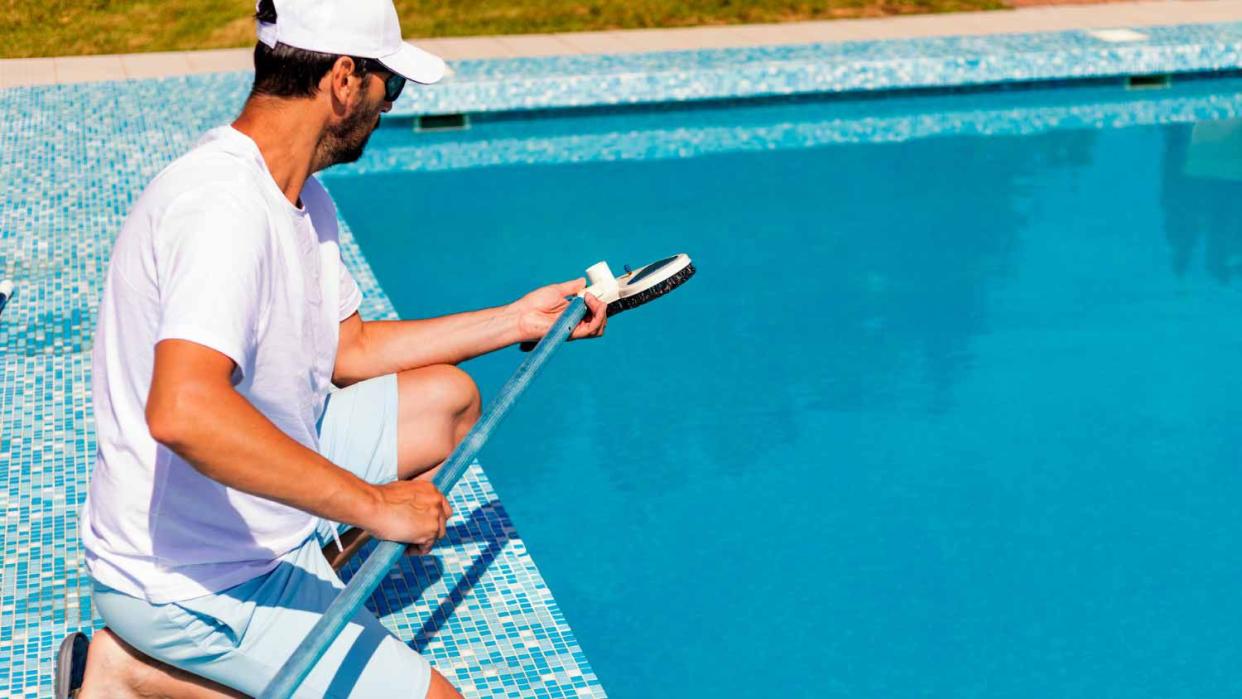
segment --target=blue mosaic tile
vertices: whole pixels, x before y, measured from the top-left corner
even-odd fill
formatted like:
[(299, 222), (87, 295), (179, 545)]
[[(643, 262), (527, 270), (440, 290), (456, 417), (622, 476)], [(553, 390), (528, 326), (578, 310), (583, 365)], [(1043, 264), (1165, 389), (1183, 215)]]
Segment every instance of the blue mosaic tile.
[(493, 166), (666, 159), (732, 152), (811, 148), (830, 144), (896, 142), (939, 136), (968, 134), (992, 136), (1027, 135), (1063, 128), (1109, 129), (1179, 122), (1184, 123), (1231, 118), (1242, 110), (1242, 95), (1223, 95), (1205, 83), (1199, 95), (1186, 87), (1174, 94), (1159, 90), (1102, 95), (1094, 102), (1076, 96), (1071, 104), (1017, 106), (1008, 94), (979, 95), (951, 109), (915, 110), (899, 100), (841, 102), (833, 106), (830, 117), (807, 122), (805, 110), (774, 104), (766, 109), (787, 112), (788, 118), (770, 118), (760, 126), (732, 117), (729, 110), (699, 110), (670, 117), (663, 109), (637, 113), (632, 109), (614, 116), (597, 112), (584, 119), (548, 119), (541, 123), (523, 122), (517, 135), (508, 138), (504, 128), (489, 128), (477, 134), (470, 132), (426, 133), (369, 151), (356, 163), (336, 168), (325, 179), (391, 171), (437, 171)]
[(722, 49), (639, 54), (462, 61), (453, 64), (454, 74), (438, 85), (406, 92), (394, 109), (394, 114), (444, 114), (693, 100), (942, 87), (1167, 73), (1221, 71), (1242, 68), (1242, 23), (1141, 28), (1145, 40), (1129, 43), (1108, 42), (1083, 31), (977, 37), (944, 37), (895, 41), (866, 41), (735, 49)]

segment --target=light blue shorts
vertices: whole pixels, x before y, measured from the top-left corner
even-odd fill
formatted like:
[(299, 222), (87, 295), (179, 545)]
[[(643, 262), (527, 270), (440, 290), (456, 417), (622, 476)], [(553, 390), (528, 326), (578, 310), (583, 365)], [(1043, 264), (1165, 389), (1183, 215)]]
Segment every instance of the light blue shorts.
[[(326, 523), (300, 547), (284, 555), (274, 571), (220, 592), (174, 603), (151, 604), (95, 582), (93, 601), (108, 627), (133, 646), (152, 657), (252, 696), (261, 692), (344, 586), (320, 551), (332, 536)], [(430, 679), (428, 661), (388, 632), (365, 607), (354, 617), (301, 686), (296, 697), (425, 697)], [(332, 395), (320, 425), (320, 452), (332, 461), (372, 483), (390, 482), (397, 477), (397, 388), (394, 374), (362, 382)]]

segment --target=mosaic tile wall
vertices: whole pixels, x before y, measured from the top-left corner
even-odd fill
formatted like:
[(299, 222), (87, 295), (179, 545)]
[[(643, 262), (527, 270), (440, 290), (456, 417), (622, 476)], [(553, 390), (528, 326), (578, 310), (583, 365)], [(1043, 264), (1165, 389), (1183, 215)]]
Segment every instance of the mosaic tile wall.
[(1242, 94), (1223, 95), (1207, 81), (1195, 81), (1176, 90), (1150, 90), (1138, 93), (1118, 90), (1099, 95), (1096, 102), (1076, 94), (1071, 104), (1016, 105), (1013, 97), (1003, 92), (973, 95), (969, 101), (954, 101), (949, 109), (945, 105), (889, 108), (897, 100), (841, 102), (828, 113), (809, 112), (818, 118), (809, 118), (797, 108), (773, 104), (766, 109), (775, 115), (759, 126), (731, 117), (729, 110), (697, 110), (672, 117), (662, 111), (598, 113), (584, 119), (549, 119), (546, 127), (526, 121), (512, 129), (519, 133), (510, 137), (508, 128), (482, 128), (477, 132), (427, 133), (367, 152), (358, 162), (334, 169), (326, 180), (365, 173), (438, 171), (490, 166), (668, 159), (732, 152), (811, 148), (830, 144), (896, 142), (939, 136), (966, 134), (992, 136), (1027, 135), (1060, 128), (1109, 129), (1178, 122), (1184, 123), (1231, 118), (1242, 110)]
[[(245, 96), (247, 76), (234, 74), (154, 81), (0, 90), (0, 277), (16, 280), (20, 287), (0, 319), (0, 652), (0, 697), (49, 697), (51, 660), (66, 631), (99, 626), (90, 604), (89, 585), (75, 531), (94, 455), (89, 356), (96, 309), (111, 244), (129, 207), (148, 179), (212, 126), (229, 121)], [(604, 692), (482, 470), (476, 464), (453, 492), (454, 520), (435, 556), (405, 559), (389, 576), (370, 603), (389, 627), (416, 647), (468, 697), (604, 697)], [(364, 315), (373, 319), (395, 315), (347, 230), (342, 250), (365, 292)]]
[(864, 41), (728, 50), (710, 50), (620, 55), (466, 61), (454, 64), (455, 74), (440, 84), (426, 89), (406, 91), (393, 113), (436, 114), (705, 99), (954, 86), (1177, 72), (1220, 71), (1242, 68), (1242, 23), (1139, 28), (1136, 41), (1112, 41), (1085, 31), (978, 37), (946, 37), (893, 41)]

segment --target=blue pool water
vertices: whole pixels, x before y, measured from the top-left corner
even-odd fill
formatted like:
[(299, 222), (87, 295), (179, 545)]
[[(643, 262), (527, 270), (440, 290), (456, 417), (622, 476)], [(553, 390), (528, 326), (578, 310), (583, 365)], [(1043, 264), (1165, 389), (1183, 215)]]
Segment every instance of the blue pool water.
[[(1237, 696), (1242, 690), (1240, 514), (1242, 355), (1242, 124), (1230, 105), (1242, 84), (1220, 79), (1142, 93), (1107, 87), (831, 103), (782, 104), (494, 120), (452, 133), (414, 133), (398, 122), (377, 134), (368, 161), (327, 181), (381, 284), (403, 316), (417, 317), (507, 302), (538, 284), (569, 278), (599, 259), (637, 265), (683, 250), (694, 257), (700, 273), (674, 296), (612, 320), (605, 340), (566, 347), (523, 399), (482, 455), (487, 472), (612, 697), (967, 696)], [(515, 348), (467, 364), (489, 396), (522, 358)]]

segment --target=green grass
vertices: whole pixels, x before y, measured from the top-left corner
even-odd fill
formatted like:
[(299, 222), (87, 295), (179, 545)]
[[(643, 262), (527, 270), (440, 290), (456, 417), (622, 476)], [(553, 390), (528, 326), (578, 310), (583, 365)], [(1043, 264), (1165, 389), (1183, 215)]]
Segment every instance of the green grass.
[[(1005, 8), (1003, 0), (767, 0), (410, 0), (397, 0), (405, 37), (456, 36), (755, 23)], [(236, 47), (254, 44), (253, 0), (150, 0), (128, 1), (92, 0), (0, 0), (0, 58), (141, 52)]]

